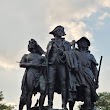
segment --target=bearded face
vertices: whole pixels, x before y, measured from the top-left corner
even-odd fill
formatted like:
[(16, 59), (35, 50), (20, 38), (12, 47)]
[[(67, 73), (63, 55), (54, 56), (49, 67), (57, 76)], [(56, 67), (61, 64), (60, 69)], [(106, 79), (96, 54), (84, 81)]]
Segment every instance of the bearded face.
[(81, 41), (78, 43), (78, 47), (81, 48), (88, 48), (88, 45), (86, 41)]

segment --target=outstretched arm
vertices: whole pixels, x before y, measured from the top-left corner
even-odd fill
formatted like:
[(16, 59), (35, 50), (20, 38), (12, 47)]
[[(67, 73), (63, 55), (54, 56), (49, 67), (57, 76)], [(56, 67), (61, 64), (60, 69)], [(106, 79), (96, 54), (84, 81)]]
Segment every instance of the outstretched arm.
[(27, 54), (24, 54), (22, 58), (21, 59), (19, 66), (22, 68), (26, 68), (29, 67), (29, 63), (27, 63), (27, 58), (26, 60)]

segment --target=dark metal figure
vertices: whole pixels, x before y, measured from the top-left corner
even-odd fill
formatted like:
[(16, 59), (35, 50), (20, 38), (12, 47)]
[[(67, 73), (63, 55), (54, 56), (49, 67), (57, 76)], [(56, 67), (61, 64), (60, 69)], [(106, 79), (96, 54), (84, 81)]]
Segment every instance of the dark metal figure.
[[(51, 108), (53, 107), (53, 102), (54, 92), (56, 91), (57, 93), (61, 93), (62, 97), (62, 108), (67, 109), (66, 107), (67, 101), (67, 82), (68, 78), (67, 75), (66, 58), (65, 52), (70, 50), (71, 48), (71, 46), (69, 42), (65, 41), (65, 39), (61, 37), (66, 35), (64, 31), (64, 27), (62, 26), (57, 26), (54, 30), (50, 32), (54, 37), (49, 43), (47, 47), (47, 54), (48, 70), (48, 76), (47, 74), (48, 78), (48, 107)], [(60, 90), (55, 86), (59, 86), (60, 84)], [(55, 84), (56, 83), (58, 84)]]
[(25, 54), (22, 58), (20, 62), (20, 67), (25, 68), (26, 68), (22, 81), (22, 88), (21, 86), (22, 93), (20, 98), (19, 109), (20, 110), (22, 110), (24, 105), (26, 104), (27, 106), (27, 110), (30, 110), (32, 101), (31, 99), (33, 94), (35, 95), (38, 92), (40, 92), (39, 105), (39, 109), (42, 110), (46, 94), (46, 87), (45, 72), (46, 72), (45, 69), (45, 57), (44, 57), (41, 55), (45, 52), (42, 49), (37, 43), (34, 39), (31, 39), (29, 42), (28, 47), (28, 51), (30, 52), (29, 54)]
[[(78, 46), (78, 49), (73, 49), (73, 53), (75, 56), (77, 60), (78, 70), (79, 71), (72, 71), (71, 74), (70, 80), (74, 81), (70, 83), (74, 85), (73, 86), (74, 89), (75, 86), (76, 90), (75, 92), (73, 88), (73, 91), (72, 88), (68, 90), (70, 90), (72, 91), (69, 91), (70, 98), (69, 101), (69, 106), (70, 110), (73, 110), (73, 108), (75, 101), (84, 101), (84, 105), (82, 106), (81, 110), (94, 110), (94, 102), (97, 100), (98, 96), (96, 92), (96, 90), (98, 87), (97, 79), (98, 71), (96, 67), (98, 64), (95, 59), (93, 55), (92, 55), (88, 49), (90, 45), (90, 41), (85, 37), (83, 37), (76, 42)], [(72, 80), (73, 78), (75, 80)]]

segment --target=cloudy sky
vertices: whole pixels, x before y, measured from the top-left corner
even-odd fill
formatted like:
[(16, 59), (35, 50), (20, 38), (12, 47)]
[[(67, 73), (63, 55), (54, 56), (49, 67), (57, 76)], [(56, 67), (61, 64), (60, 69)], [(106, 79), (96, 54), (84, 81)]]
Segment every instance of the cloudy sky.
[(24, 71), (24, 69), (19, 68), (17, 61), (20, 61), (21, 58), (24, 53), (28, 53), (27, 48), (28, 41), (32, 38), (36, 39), (43, 49), (46, 50), (46, 46), (52, 37), (52, 36), (48, 34), (54, 27), (58, 25), (62, 25), (65, 27), (65, 31), (67, 35), (65, 36), (66, 40), (70, 41), (72, 40), (76, 40), (83, 36), (85, 36), (91, 41), (91, 45), (90, 49), (96, 58), (98, 63), (100, 59), (101, 54), (103, 57), (102, 66), (100, 74), (100, 79), (98, 92), (101, 92), (106, 91), (110, 92), (110, 86), (108, 86), (110, 82), (110, 57), (110, 50), (109, 52), (110, 44), (110, 0), (39, 0), (0, 0), (0, 91), (3, 91), (3, 93), (5, 97), (5, 102), (12, 103), (18, 105), (20, 93), (21, 93), (20, 86), (21, 86), (21, 82)]

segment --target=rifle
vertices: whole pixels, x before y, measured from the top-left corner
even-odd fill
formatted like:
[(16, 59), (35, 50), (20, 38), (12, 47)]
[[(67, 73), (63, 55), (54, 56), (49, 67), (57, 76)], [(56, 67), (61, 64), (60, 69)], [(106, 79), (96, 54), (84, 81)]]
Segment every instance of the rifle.
[(96, 83), (97, 85), (99, 81), (99, 77), (101, 66), (103, 56), (101, 56), (99, 64), (99, 68), (97, 78)]

